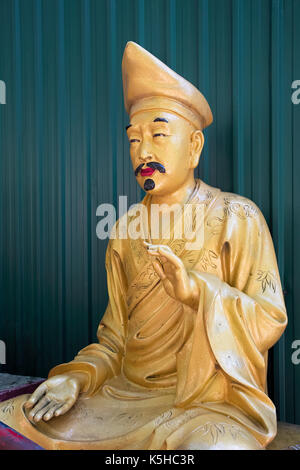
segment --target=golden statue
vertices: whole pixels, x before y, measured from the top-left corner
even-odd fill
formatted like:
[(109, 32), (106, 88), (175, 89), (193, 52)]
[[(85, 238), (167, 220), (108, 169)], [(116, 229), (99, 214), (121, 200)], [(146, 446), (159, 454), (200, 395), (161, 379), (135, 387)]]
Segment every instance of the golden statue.
[[(0, 404), (0, 420), (4, 422), (47, 449), (264, 449), (276, 435), (276, 409), (267, 394), (266, 383), (268, 349), (279, 339), (288, 323), (273, 244), (265, 219), (256, 205), (246, 198), (211, 187), (193, 176), (204, 144), (203, 129), (212, 123), (212, 113), (204, 96), (193, 86), (137, 44), (129, 42), (125, 49), (122, 65), (125, 105), (131, 121), (127, 129), (132, 162), (138, 183), (147, 193), (141, 204), (147, 215), (140, 224), (141, 237), (117, 235), (135, 219), (130, 211), (117, 222), (107, 248), (106, 261), (109, 303), (98, 329), (98, 343), (87, 346), (69, 363), (59, 365), (50, 371), (48, 380), (41, 384), (31, 396), (24, 395)], [(178, 236), (186, 208), (201, 209), (202, 219), (195, 232), (196, 242), (192, 243), (188, 235)], [(171, 215), (172, 205), (179, 207), (171, 221), (169, 233), (164, 231), (162, 219), (152, 225), (152, 207), (160, 206), (163, 216)], [(196, 221), (191, 211), (189, 230), (192, 234)], [(197, 239), (197, 229), (202, 235)]]

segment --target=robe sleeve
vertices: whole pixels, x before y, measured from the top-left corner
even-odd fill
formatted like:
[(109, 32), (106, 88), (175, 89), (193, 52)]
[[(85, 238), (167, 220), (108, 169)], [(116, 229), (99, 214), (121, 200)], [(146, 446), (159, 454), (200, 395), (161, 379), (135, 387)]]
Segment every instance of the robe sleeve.
[(109, 302), (107, 308), (98, 328), (97, 335), (99, 342), (91, 344), (81, 350), (71, 362), (59, 365), (50, 370), (49, 377), (70, 372), (80, 372), (87, 374), (87, 382), (82, 392), (87, 396), (93, 395), (102, 385), (104, 381), (118, 374), (120, 370), (124, 351), (124, 344), (126, 335), (127, 323), (126, 281), (119, 253), (114, 247), (114, 240), (110, 240), (108, 246), (106, 254), (107, 286), (108, 285)]
[(257, 207), (254, 215), (248, 216), (230, 215), (223, 221), (220, 250), (222, 278), (205, 272), (195, 267), (191, 272), (200, 289), (200, 300), (193, 333), (190, 343), (187, 347), (185, 356), (179, 357), (178, 363), (177, 406), (185, 406), (197, 398), (201, 400), (201, 391), (205, 389), (206, 377), (199, 367), (205, 358), (201, 359), (200, 331), (204, 325), (208, 345), (216, 364), (216, 372), (220, 369), (226, 379), (225, 402), (233, 405), (259, 424), (264, 431), (258, 438), (263, 442), (270, 439), (276, 431), (276, 414), (274, 405), (266, 394), (267, 351), (280, 338), (287, 324), (287, 317), (272, 239), (267, 225), (261, 213)]
[[(286, 311), (273, 243), (267, 224), (260, 210), (256, 206), (256, 214), (238, 221), (229, 219), (227, 223), (226, 236), (221, 253), (221, 259), (224, 282), (220, 286), (219, 292), (229, 299), (232, 305), (228, 306), (231, 312), (233, 306), (237, 314), (233, 314), (235, 329), (241, 343), (243, 343), (245, 334), (262, 355), (277, 342), (286, 327), (287, 321)], [(243, 335), (238, 334), (239, 329)]]

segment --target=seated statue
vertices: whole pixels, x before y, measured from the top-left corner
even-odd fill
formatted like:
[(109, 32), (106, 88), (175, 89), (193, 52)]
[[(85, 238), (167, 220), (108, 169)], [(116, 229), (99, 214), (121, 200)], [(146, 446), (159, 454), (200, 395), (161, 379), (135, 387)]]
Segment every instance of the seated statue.
[[(126, 45), (122, 65), (125, 106), (130, 118), (127, 128), (132, 163), (138, 184), (147, 192), (138, 209), (143, 215), (132, 229), (139, 215), (131, 209), (115, 223), (107, 248), (106, 263), (109, 303), (98, 329), (98, 343), (87, 346), (70, 362), (56, 366), (50, 371), (48, 379), (39, 386), (31, 396), (24, 395), (0, 404), (0, 420), (47, 449), (141, 449), (156, 450), (193, 449), (264, 449), (276, 435), (276, 409), (267, 394), (266, 376), (268, 351), (281, 336), (287, 324), (287, 317), (272, 239), (263, 215), (253, 202), (241, 196), (219, 190), (194, 177), (204, 143), (202, 130), (212, 122), (212, 114), (206, 99), (195, 87), (137, 44), (130, 42)], [(162, 223), (169, 218), (170, 223), (167, 231)], [(153, 215), (158, 206), (161, 212), (158, 218)], [(182, 230), (183, 218), (187, 228), (187, 232)]]

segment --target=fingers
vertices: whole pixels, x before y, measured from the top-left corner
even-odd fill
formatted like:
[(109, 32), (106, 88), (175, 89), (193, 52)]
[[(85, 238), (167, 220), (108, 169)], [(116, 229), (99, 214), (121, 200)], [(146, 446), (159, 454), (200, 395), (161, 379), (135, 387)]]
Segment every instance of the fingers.
[(162, 262), (168, 261), (172, 264), (178, 269), (182, 269), (182, 261), (175, 255), (170, 247), (166, 245), (155, 245), (144, 242), (144, 243), (148, 250), (148, 253), (151, 255), (160, 257)]
[(53, 405), (51, 401), (48, 405), (45, 406), (36, 413), (33, 419), (35, 422), (39, 422), (43, 417), (51, 408)]
[(63, 406), (63, 403), (59, 404), (55, 403), (57, 404), (52, 404), (51, 408), (49, 409), (43, 417), (44, 420), (47, 421), (51, 419), (54, 415), (54, 414), (57, 410)]
[(162, 268), (160, 263), (156, 260), (152, 262), (154, 269), (162, 281), (166, 279), (166, 276)]
[(42, 383), (33, 393), (28, 401), (24, 403), (25, 408), (31, 408), (43, 397), (47, 390), (47, 385), (44, 383)]
[(177, 268), (181, 268), (182, 263), (180, 259), (173, 253), (171, 249), (170, 250), (170, 251), (166, 249), (167, 248), (163, 246), (158, 248), (159, 253), (162, 255)]
[[(58, 416), (61, 414), (63, 414), (70, 409), (73, 404), (73, 400), (69, 400), (59, 403), (53, 400), (50, 401), (45, 399), (39, 403), (39, 407), (36, 406), (28, 415), (31, 420), (35, 422), (39, 422), (42, 418), (46, 421), (50, 420), (54, 416)], [(58, 413), (56, 412), (61, 411)]]
[(35, 411), (33, 410), (29, 413), (29, 417), (33, 422), (38, 422), (42, 419), (45, 421), (49, 421), (53, 416), (57, 417), (67, 412), (71, 408), (73, 404), (73, 400), (69, 400), (62, 403), (58, 403), (54, 401), (48, 402), (47, 404), (43, 403), (40, 408)]
[(29, 416), (30, 419), (35, 420), (35, 418), (40, 411), (44, 408), (48, 406), (51, 400), (47, 399), (49, 398), (44, 397), (38, 402), (30, 412), (28, 416)]
[(51, 402), (41, 408), (33, 415), (32, 411), (29, 415), (29, 417), (35, 422), (39, 422), (42, 418), (46, 421), (50, 420), (53, 416), (56, 410), (60, 408), (65, 404), (63, 403), (58, 403), (54, 401), (49, 401)]
[(145, 241), (143, 242), (145, 246), (148, 250), (149, 251), (154, 251), (159, 252), (160, 249), (165, 253), (173, 254), (175, 256), (171, 248), (167, 245), (152, 244)]
[(55, 414), (56, 418), (57, 417), (65, 413), (73, 406), (74, 400), (67, 400), (67, 402), (57, 409), (54, 414)]

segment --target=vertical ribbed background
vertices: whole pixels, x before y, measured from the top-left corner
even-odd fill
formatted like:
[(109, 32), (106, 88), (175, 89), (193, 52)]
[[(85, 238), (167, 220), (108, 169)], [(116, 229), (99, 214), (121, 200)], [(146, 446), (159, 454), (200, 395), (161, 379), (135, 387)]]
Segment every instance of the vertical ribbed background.
[(71, 360), (77, 351), (96, 339), (96, 329), (107, 303), (106, 280), (104, 260), (107, 243), (96, 238), (96, 207), (102, 203), (113, 203), (117, 208), (119, 195), (128, 195), (128, 205), (140, 200), (143, 193), (136, 184), (130, 162), (127, 139), (124, 129), (128, 120), (123, 108), (121, 61), (126, 42), (131, 39), (142, 45), (198, 87), (208, 99), (214, 114), (214, 124), (205, 131), (206, 143), (197, 175), (205, 181), (224, 190), (239, 193), (253, 199), (263, 211), (273, 235), (289, 316), (289, 324), (285, 334), (270, 355), (270, 391), (283, 421), (300, 422), (300, 367), (291, 363), (292, 341), (300, 338), (300, 240), (300, 106), (291, 104), (292, 82), (300, 79), (300, 0), (0, 0), (0, 79), (6, 82), (6, 105), (0, 105), (0, 243), (1, 255), (0, 278), (0, 338), (7, 343), (7, 365), (0, 370), (15, 373), (45, 376), (50, 368), (58, 363)]

